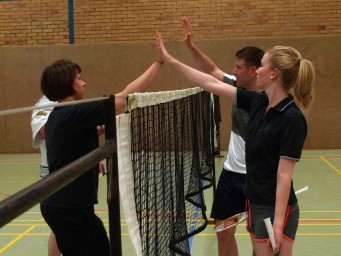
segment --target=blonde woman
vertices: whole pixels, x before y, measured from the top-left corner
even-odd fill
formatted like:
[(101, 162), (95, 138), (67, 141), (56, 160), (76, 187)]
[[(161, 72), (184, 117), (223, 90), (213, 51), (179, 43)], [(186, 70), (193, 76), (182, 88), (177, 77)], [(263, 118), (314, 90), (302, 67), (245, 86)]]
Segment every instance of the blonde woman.
[[(250, 116), (246, 141), (246, 166), (247, 170), (246, 187), (246, 195), (248, 203), (248, 211), (249, 215), (247, 228), (250, 234), (256, 255), (274, 255), (274, 252), (280, 251), (281, 256), (291, 256), (299, 218), (299, 209), (293, 186), (292, 178), (295, 165), (300, 158), (307, 132), (307, 124), (302, 111), (308, 110), (314, 100), (315, 71), (311, 62), (303, 58), (299, 52), (291, 47), (283, 46), (276, 46), (266, 52), (257, 71), (257, 86), (263, 93), (233, 87), (211, 76), (194, 69), (182, 63), (170, 55), (165, 48), (159, 32), (156, 39), (162, 60), (173, 66), (190, 80), (210, 92), (226, 98), (236, 103), (237, 107), (245, 110)], [(267, 230), (263, 221), (265, 217), (272, 217), (273, 226), (276, 244), (275, 248), (269, 247)]]

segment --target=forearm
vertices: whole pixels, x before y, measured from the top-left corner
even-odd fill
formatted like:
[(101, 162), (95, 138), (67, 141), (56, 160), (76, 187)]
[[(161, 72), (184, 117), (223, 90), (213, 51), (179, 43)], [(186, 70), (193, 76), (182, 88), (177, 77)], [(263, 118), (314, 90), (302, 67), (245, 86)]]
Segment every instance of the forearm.
[(39, 133), (37, 133), (40, 139), (45, 139), (45, 127), (44, 129), (45, 126), (46, 125), (42, 126), (40, 130), (37, 132)]
[(124, 90), (119, 93), (116, 94), (116, 108), (119, 109), (124, 108), (126, 104), (125, 97), (130, 94), (137, 92), (145, 92), (147, 88), (153, 81), (156, 77), (162, 65), (159, 61), (154, 61), (152, 65), (140, 76), (132, 82), (126, 86)]
[(214, 77), (205, 73), (199, 71), (188, 66), (173, 58), (167, 61), (172, 65), (186, 77), (187, 79), (196, 84), (205, 90), (214, 94), (224, 97), (228, 98), (229, 100), (234, 102), (236, 98), (236, 88), (232, 86), (226, 84), (218, 80)]
[(196, 61), (199, 65), (202, 70), (206, 73), (211, 74), (214, 70), (216, 67), (215, 63), (206, 55), (198, 48), (196, 46), (194, 43), (192, 43), (188, 46), (191, 51), (192, 54)]
[(152, 65), (140, 76), (132, 82), (126, 86), (124, 90), (116, 95), (120, 96), (122, 95), (126, 96), (129, 94), (137, 92), (144, 92), (147, 90), (146, 89), (155, 78), (157, 76), (158, 72), (162, 65), (162, 64), (156, 61), (154, 61)]
[(275, 209), (274, 227), (276, 227), (282, 229), (284, 228), (284, 222), (287, 208), (290, 194), (292, 175), (295, 162), (292, 160), (285, 159), (281, 159), (279, 165), (277, 176), (276, 204)]
[(190, 43), (192, 44), (188, 45), (188, 46), (191, 51), (192, 55), (200, 67), (200, 69), (204, 72), (213, 76), (219, 80), (222, 81), (224, 74), (224, 72), (218, 68), (214, 62), (206, 55), (192, 42)]

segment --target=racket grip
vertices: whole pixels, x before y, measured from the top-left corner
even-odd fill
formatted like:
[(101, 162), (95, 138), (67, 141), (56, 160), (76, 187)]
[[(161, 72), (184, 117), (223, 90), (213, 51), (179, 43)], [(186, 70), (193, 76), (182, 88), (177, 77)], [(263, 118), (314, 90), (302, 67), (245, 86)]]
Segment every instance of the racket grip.
[[(276, 245), (275, 240), (274, 233), (272, 225), (270, 218), (270, 217), (263, 219), (264, 222), (267, 230), (268, 232), (269, 238), (273, 249)], [(279, 256), (279, 252), (276, 252), (275, 256)]]
[(295, 194), (297, 195), (301, 193), (309, 190), (308, 186), (305, 186), (305, 187), (296, 191)]

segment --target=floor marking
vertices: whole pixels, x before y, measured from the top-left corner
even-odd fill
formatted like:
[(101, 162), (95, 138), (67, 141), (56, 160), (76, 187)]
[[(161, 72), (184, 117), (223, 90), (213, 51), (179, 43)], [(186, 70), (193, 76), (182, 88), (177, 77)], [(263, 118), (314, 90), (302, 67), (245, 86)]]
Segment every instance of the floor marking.
[(325, 158), (326, 157), (320, 156), (320, 160), (321, 159), (334, 170), (339, 174), (341, 174), (341, 171), (339, 170)]
[(341, 213), (341, 210), (300, 210), (301, 214), (302, 213), (304, 212), (305, 213)]
[(341, 222), (341, 219), (299, 219), (300, 222)]
[[(341, 233), (297, 233), (296, 236), (341, 236)], [(24, 235), (28, 237), (33, 236), (48, 236), (51, 234), (49, 233), (32, 233), (28, 234), (26, 234)], [(216, 236), (215, 232), (211, 232), (213, 233), (200, 233), (195, 235), (195, 237), (206, 236)], [(0, 238), (2, 236), (14, 236), (23, 235), (20, 233), (7, 233), (5, 234), (0, 234)], [(250, 235), (246, 232), (244, 233), (237, 233), (234, 235), (239, 236), (248, 236)], [(125, 237), (131, 236), (127, 233), (122, 233), (121, 235)], [(0, 253), (4, 252), (2, 250), (4, 249), (0, 249)]]
[(322, 157), (330, 159), (341, 159), (341, 156), (323, 156), (317, 155), (315, 156), (302, 156), (301, 159), (318, 159)]
[[(297, 233), (296, 236), (341, 236), (341, 233)], [(207, 234), (201, 233), (194, 235), (199, 237), (212, 236), (216, 236), (216, 234), (214, 233), (209, 233)], [(251, 236), (247, 233), (236, 233), (235, 236)]]
[(18, 241), (25, 236), (32, 230), (36, 228), (36, 225), (32, 225), (31, 227), (26, 230), (26, 231), (22, 233), (16, 238), (9, 243), (5, 246), (2, 248), (0, 248), (0, 253), (4, 252), (5, 251)]
[(3, 163), (5, 164), (9, 164), (24, 163), (28, 163), (32, 164), (35, 163), (33, 164), (39, 163), (39, 160), (34, 161), (30, 160), (0, 160), (0, 163), (3, 164)]

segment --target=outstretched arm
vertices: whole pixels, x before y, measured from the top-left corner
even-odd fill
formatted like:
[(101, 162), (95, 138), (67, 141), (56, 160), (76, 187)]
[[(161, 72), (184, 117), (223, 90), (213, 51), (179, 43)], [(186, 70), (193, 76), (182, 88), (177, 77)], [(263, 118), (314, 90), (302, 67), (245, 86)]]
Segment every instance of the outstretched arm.
[[(161, 67), (163, 63), (160, 56), (157, 56), (155, 60), (152, 64), (142, 75), (137, 78), (132, 82), (126, 86), (124, 90), (116, 94), (115, 105), (116, 109), (121, 110), (119, 109), (124, 109), (126, 105), (126, 101), (125, 97), (129, 94), (131, 94), (137, 92), (145, 92), (147, 88), (157, 76), (158, 72)], [(159, 51), (156, 52), (159, 54)]]
[(236, 99), (236, 95), (237, 89), (234, 87), (226, 84), (212, 76), (192, 68), (182, 63), (170, 55), (165, 48), (162, 39), (161, 35), (158, 31), (156, 35), (156, 40), (159, 51), (160, 56), (163, 61), (171, 64), (178, 70), (189, 80), (193, 82), (205, 90), (220, 96), (225, 97), (234, 102)]
[(188, 19), (185, 17), (182, 21), (183, 26), (184, 30), (184, 41), (186, 45), (191, 51), (193, 56), (200, 67), (203, 71), (204, 72), (209, 74), (213, 76), (219, 80), (222, 81), (225, 73), (217, 67), (215, 63), (197, 47), (194, 43), (192, 39), (192, 34), (189, 23)]

